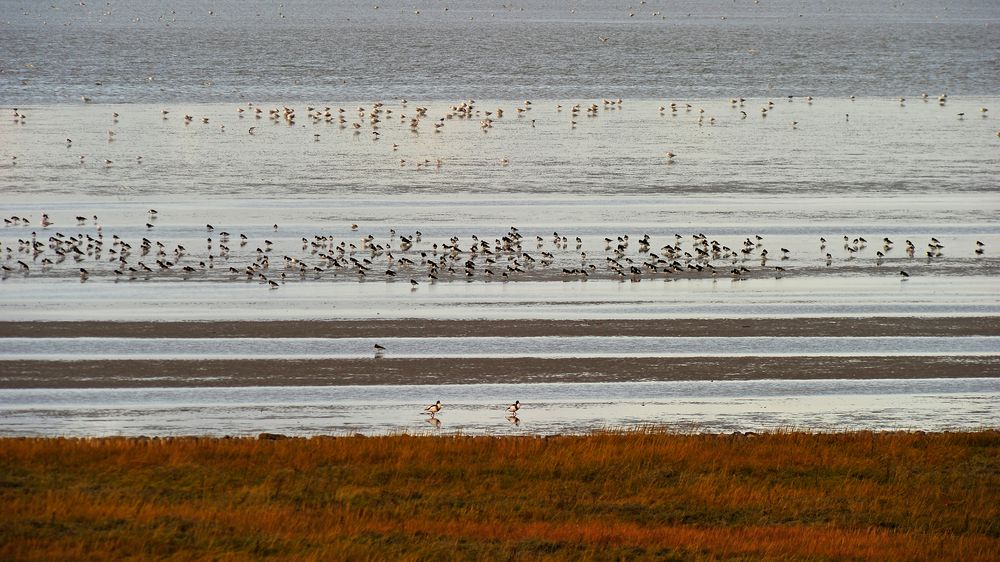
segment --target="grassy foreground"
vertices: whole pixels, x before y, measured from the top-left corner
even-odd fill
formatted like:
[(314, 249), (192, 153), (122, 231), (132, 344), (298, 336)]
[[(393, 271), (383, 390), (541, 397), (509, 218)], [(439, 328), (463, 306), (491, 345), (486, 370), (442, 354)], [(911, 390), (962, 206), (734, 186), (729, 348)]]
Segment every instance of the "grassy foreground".
[(682, 435), (642, 431), (571, 437), (331, 437), (277, 440), (190, 438), (160, 439), (0, 439), (0, 560), (212, 559), (379, 560), (614, 560), (997, 560), (1000, 556), (1000, 431), (932, 434), (899, 433), (777, 434), (750, 436)]

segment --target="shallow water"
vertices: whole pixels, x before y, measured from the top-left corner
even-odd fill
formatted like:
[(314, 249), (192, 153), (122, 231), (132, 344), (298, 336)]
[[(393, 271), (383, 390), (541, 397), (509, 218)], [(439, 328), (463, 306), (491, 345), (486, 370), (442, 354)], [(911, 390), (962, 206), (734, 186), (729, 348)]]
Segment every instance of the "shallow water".
[(799, 356), (848, 357), (979, 356), (1000, 355), (1000, 337), (967, 336), (963, 337), (519, 337), (339, 338), (94, 338), (3, 338), (1, 360), (65, 360), (130, 359), (157, 360), (180, 359), (343, 359), (372, 357), (372, 345), (378, 343), (387, 349), (385, 355), (394, 358), (495, 358), (506, 357), (537, 358), (602, 357), (776, 357)]
[[(370, 122), (373, 99), (358, 98), (337, 103), (320, 98), (293, 105), (295, 121), (268, 118), (268, 111), (288, 106), (270, 99), (210, 104), (32, 104), (16, 107), (25, 120), (0, 120), (0, 181), (16, 199), (4, 201), (5, 210), (31, 215), (35, 224), (48, 209), (67, 210), (55, 219), (59, 228), (70, 228), (75, 214), (98, 214), (108, 227), (142, 229), (146, 206), (161, 202), (169, 208), (158, 228), (169, 229), (210, 219), (224, 227), (267, 228), (272, 224), (343, 229), (353, 222), (378, 235), (392, 226), (418, 228), (457, 219), (460, 226), (587, 226), (614, 225), (700, 227), (750, 225), (783, 226), (786, 218), (818, 219), (839, 226), (924, 225), (997, 221), (984, 213), (998, 206), (993, 179), (998, 171), (996, 124), (985, 108), (1000, 112), (1000, 99), (995, 93), (973, 96), (952, 95), (941, 105), (934, 96), (907, 100), (875, 96), (798, 98), (752, 97), (733, 105), (729, 97), (681, 98), (645, 97), (605, 105), (601, 98), (535, 99), (529, 107), (516, 98), (476, 100), (472, 117), (447, 116), (467, 98), (436, 98), (410, 101), (386, 100), (376, 124)], [(409, 127), (418, 106), (428, 110), (415, 131)], [(968, 193), (992, 193), (979, 208)], [(468, 216), (449, 213), (471, 203), (474, 211)], [(195, 196), (208, 200), (205, 207), (189, 205)], [(309, 107), (332, 114), (316, 118)], [(492, 128), (480, 128), (486, 118), (494, 119)], [(503, 118), (484, 114), (503, 108)]]
[[(881, 380), (757, 381), (517, 384), (419, 386), (277, 387), (172, 389), (12, 390), (0, 394), (0, 435), (252, 435), (260, 431), (300, 435), (360, 433), (369, 434), (395, 433), (534, 434), (577, 433), (609, 428), (657, 425), (677, 431), (715, 432), (756, 431), (796, 428), (814, 431), (873, 430), (966, 430), (1000, 426), (1000, 383), (990, 379), (928, 379), (920, 380)], [(440, 400), (445, 407), (432, 424), (421, 412), (425, 404)], [(504, 409), (515, 398), (523, 403), (516, 422), (505, 418)]]
[(210, 283), (189, 282), (97, 283), (66, 279), (58, 281), (5, 283), (0, 307), (6, 320), (42, 320), (281, 320), (437, 318), (442, 319), (656, 319), (760, 317), (993, 316), (1000, 314), (1000, 300), (994, 277), (952, 278), (912, 278), (904, 282), (890, 272), (878, 277), (776, 278), (735, 281), (721, 279), (627, 282), (593, 281), (519, 282), (515, 283), (458, 281), (422, 285), (414, 291), (407, 282), (348, 282), (342, 283), (290, 282), (271, 292), (258, 282)]

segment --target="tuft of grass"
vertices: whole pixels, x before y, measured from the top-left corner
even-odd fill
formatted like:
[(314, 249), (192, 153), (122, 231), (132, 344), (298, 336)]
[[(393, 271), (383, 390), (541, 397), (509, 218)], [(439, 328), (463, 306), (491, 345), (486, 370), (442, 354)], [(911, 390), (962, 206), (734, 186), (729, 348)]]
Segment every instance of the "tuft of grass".
[(650, 428), (632, 431), (610, 431), (583, 436), (529, 437), (321, 437), (277, 440), (197, 438), (0, 439), (0, 560), (202, 559), (401, 560), (590, 560), (625, 559), (674, 560), (995, 560), (1000, 548), (1000, 432), (813, 434), (793, 431), (750, 436), (675, 434)]

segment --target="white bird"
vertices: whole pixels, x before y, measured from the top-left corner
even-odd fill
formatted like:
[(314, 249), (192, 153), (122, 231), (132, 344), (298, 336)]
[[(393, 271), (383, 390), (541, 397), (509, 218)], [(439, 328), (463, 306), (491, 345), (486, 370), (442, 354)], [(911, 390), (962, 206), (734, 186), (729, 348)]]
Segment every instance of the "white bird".
[(437, 413), (441, 411), (442, 407), (440, 400), (439, 400), (434, 404), (430, 405), (424, 408), (424, 411), (428, 413), (433, 417)]
[(510, 405), (506, 408), (506, 412), (510, 415), (516, 415), (516, 414), (520, 408), (520, 404), (519, 401), (514, 401), (516, 402)]

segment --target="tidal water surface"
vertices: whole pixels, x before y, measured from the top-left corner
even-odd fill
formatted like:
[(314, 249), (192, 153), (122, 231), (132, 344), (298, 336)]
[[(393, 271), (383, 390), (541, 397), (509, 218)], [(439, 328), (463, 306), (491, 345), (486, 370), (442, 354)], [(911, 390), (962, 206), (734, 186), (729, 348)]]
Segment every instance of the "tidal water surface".
[[(799, 429), (814, 431), (875, 430), (971, 430), (1000, 425), (1000, 384), (995, 379), (964, 379), (664, 382), (452, 385), (430, 386), (268, 387), (173, 389), (24, 389), (0, 393), (0, 435), (253, 435), (259, 432), (277, 432), (291, 435), (416, 433), (511, 434), (573, 433), (651, 425), (678, 431), (717, 432)], [(433, 419), (422, 413), (424, 406), (439, 400), (444, 406)], [(505, 407), (516, 399), (523, 405), (516, 419), (505, 416)]]
[(864, 357), (868, 356), (899, 357), (934, 356), (968, 357), (1000, 355), (1000, 337), (967, 336), (960, 337), (588, 337), (400, 337), (378, 338), (108, 338), (94, 337), (72, 338), (4, 338), (1, 360), (72, 360), (262, 359), (355, 359), (372, 357), (372, 345), (378, 344), (387, 349), (381, 354), (397, 358), (464, 358), (677, 357)]

